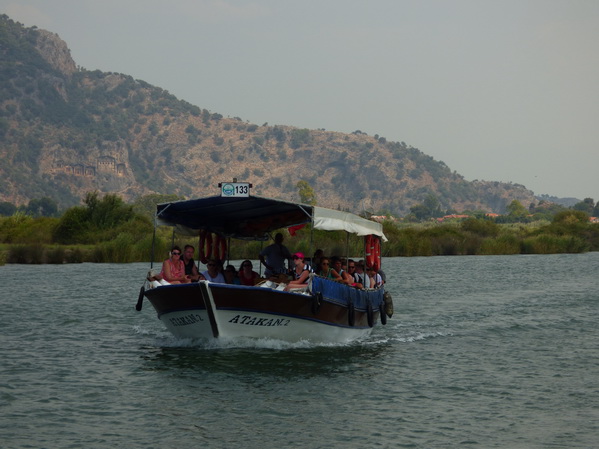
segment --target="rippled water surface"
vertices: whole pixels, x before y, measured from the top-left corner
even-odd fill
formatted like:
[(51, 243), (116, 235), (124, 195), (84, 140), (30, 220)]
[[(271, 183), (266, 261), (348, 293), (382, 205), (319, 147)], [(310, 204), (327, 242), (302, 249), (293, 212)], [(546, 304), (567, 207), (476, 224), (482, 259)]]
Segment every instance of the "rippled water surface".
[(291, 345), (273, 341), (238, 341), (209, 345), (173, 339), (164, 329), (147, 300), (141, 313), (133, 309), (147, 265), (88, 264), (55, 266), (0, 266), (0, 447), (5, 448), (234, 448), (347, 448), (441, 448), (462, 447), (501, 448), (594, 448), (599, 440), (599, 295), (598, 290), (599, 252), (580, 255), (406, 258), (385, 259), (384, 266), (397, 312), (385, 327), (378, 325), (366, 341), (346, 346), (312, 346), (307, 343)]

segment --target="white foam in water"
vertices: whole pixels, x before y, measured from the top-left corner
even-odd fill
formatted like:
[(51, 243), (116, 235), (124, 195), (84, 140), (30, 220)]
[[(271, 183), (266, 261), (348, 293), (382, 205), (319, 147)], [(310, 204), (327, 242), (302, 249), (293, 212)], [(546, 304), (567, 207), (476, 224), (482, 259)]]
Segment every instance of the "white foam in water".
[(139, 326), (134, 326), (134, 329), (138, 334), (155, 338), (154, 345), (162, 347), (175, 348), (180, 347), (184, 348), (189, 347), (195, 347), (208, 350), (219, 349), (267, 349), (276, 350), (303, 349), (321, 347), (344, 347), (363, 343), (359, 341), (355, 341), (347, 343), (318, 343), (305, 340), (294, 342), (288, 342), (280, 340), (264, 338), (260, 339), (249, 338), (245, 337), (241, 338), (223, 338), (206, 340), (204, 339), (188, 339), (176, 338), (169, 331), (158, 332), (154, 329), (144, 329)]
[(424, 340), (432, 338), (451, 336), (453, 334), (447, 334), (439, 332), (435, 332), (431, 333), (418, 333), (414, 335), (398, 337), (398, 341), (410, 343), (412, 342)]

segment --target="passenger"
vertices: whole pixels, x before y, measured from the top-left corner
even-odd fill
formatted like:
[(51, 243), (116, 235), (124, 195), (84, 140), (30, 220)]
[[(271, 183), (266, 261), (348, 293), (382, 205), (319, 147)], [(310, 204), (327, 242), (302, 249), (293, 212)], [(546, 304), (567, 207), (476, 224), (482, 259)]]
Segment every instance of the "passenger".
[(185, 268), (185, 273), (189, 278), (193, 282), (197, 282), (200, 278), (200, 274), (195, 263), (193, 258), (194, 254), (194, 247), (191, 245), (185, 245), (184, 247), (182, 260), (184, 264)]
[(356, 270), (356, 263), (353, 259), (349, 259), (347, 265), (347, 270), (348, 274), (352, 277), (352, 286), (358, 288), (363, 288), (363, 282), (356, 280), (355, 272)]
[(320, 270), (320, 262), (322, 258), (323, 256), (324, 258), (324, 253), (322, 249), (317, 249), (314, 253), (314, 254), (311, 260), (311, 265), (314, 272), (319, 272)]
[(260, 276), (257, 272), (253, 271), (253, 263), (249, 260), (244, 260), (240, 266), (238, 276), (241, 282), (241, 285), (252, 286), (256, 285), (260, 278)]
[(227, 265), (226, 269), (225, 269), (223, 274), (225, 279), (225, 282), (228, 284), (237, 285), (241, 285), (241, 281), (239, 277), (237, 271), (233, 265)]
[(304, 254), (300, 252), (296, 252), (292, 257), (295, 266), (292, 272), (293, 279), (289, 282), (285, 288), (286, 292), (291, 289), (307, 287), (307, 280), (309, 276), (312, 271), (310, 266), (304, 262)]
[(226, 283), (223, 274), (221, 273), (221, 269), (222, 265), (220, 261), (213, 259), (209, 259), (207, 265), (207, 270), (202, 273), (206, 280), (211, 282), (218, 283)]
[(320, 276), (337, 281), (342, 281), (342, 278), (337, 272), (334, 268), (330, 267), (330, 259), (323, 256), (321, 259), (320, 264), (321, 270), (317, 274)]
[(342, 278), (341, 282), (350, 285), (354, 283), (353, 276), (349, 275), (347, 271), (343, 269), (343, 262), (341, 258), (336, 256), (332, 258), (332, 266)]
[(265, 276), (268, 277), (275, 275), (286, 273), (287, 270), (284, 262), (291, 259), (291, 255), (287, 247), (282, 244), (283, 240), (283, 236), (280, 232), (275, 235), (275, 242), (262, 250), (259, 256), (261, 262), (265, 267)]
[(349, 275), (353, 277), (353, 275), (355, 272), (355, 261), (352, 259), (348, 259), (346, 268)]
[(367, 273), (370, 278), (370, 282), (371, 288), (378, 288), (382, 286), (383, 284), (382, 277), (378, 274), (374, 268), (375, 267), (368, 267), (367, 269)]
[(370, 278), (364, 271), (364, 264), (363, 260), (359, 260), (361, 261), (355, 262), (355, 271), (353, 275), (354, 280), (356, 284), (360, 284), (363, 286), (360, 288), (370, 288)]
[(177, 246), (173, 246), (170, 253), (170, 257), (164, 261), (160, 275), (164, 280), (171, 284), (190, 283), (190, 278), (185, 273), (185, 267), (183, 262), (181, 259), (181, 249)]

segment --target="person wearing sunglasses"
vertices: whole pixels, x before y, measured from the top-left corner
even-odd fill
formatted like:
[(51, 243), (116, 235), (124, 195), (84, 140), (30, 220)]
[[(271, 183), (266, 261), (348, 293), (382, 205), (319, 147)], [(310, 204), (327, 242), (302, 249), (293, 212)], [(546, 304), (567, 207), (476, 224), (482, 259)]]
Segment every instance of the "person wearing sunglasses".
[(260, 276), (257, 272), (253, 271), (253, 266), (251, 260), (244, 260), (241, 264), (239, 269), (238, 276), (241, 282), (241, 285), (253, 286), (260, 280)]
[(164, 261), (160, 275), (164, 280), (171, 284), (190, 283), (190, 278), (185, 273), (185, 266), (181, 258), (182, 251), (179, 246), (173, 246), (170, 253), (170, 257)]
[(310, 266), (304, 262), (304, 254), (300, 252), (296, 252), (292, 257), (294, 265), (294, 268), (292, 272), (293, 278), (287, 285), (285, 289), (287, 291), (294, 289), (302, 288), (307, 287), (307, 281), (309, 276), (312, 271)]
[(331, 263), (329, 258), (322, 256), (320, 262), (320, 270), (317, 274), (328, 279), (330, 279), (338, 281), (342, 281), (342, 277), (339, 274), (335, 269), (331, 267)]
[(207, 281), (218, 283), (227, 283), (221, 270), (222, 265), (219, 260), (213, 259), (209, 259), (206, 265), (208, 269), (201, 273)]

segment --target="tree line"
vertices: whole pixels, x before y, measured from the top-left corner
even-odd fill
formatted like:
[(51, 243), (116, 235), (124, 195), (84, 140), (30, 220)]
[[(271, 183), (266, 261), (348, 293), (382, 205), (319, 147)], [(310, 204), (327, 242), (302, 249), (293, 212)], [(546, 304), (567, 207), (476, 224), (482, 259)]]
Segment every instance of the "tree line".
[[(570, 208), (551, 202), (540, 199), (538, 203), (534, 202), (527, 209), (519, 200), (514, 200), (509, 203), (506, 208), (506, 213), (498, 217), (494, 217), (494, 220), (499, 223), (528, 223), (543, 220), (552, 220), (557, 213), (570, 209), (586, 213), (590, 217), (599, 217), (599, 200), (596, 204), (593, 198), (585, 198), (584, 200), (577, 203)], [(473, 217), (480, 218), (487, 216), (487, 212), (474, 210), (470, 211), (458, 212), (454, 209), (442, 210), (440, 203), (436, 196), (432, 194), (428, 194), (422, 202), (415, 205), (410, 208), (410, 213), (404, 218), (411, 222), (421, 222), (454, 214), (468, 215)]]
[[(47, 198), (32, 200), (25, 206), (17, 207), (8, 203), (0, 203), (0, 263), (66, 263), (89, 262), (125, 262), (148, 261), (153, 255), (156, 261), (164, 259), (172, 243), (198, 245), (191, 239), (173, 235), (169, 227), (157, 227), (154, 245), (152, 243), (154, 231), (153, 220), (156, 204), (181, 199), (175, 195), (147, 195), (139, 198), (132, 204), (126, 204), (118, 195), (110, 194), (101, 197), (97, 191), (86, 194), (81, 205), (71, 207), (60, 213), (55, 203)], [(599, 224), (589, 222), (590, 213), (596, 215), (598, 205), (590, 197), (570, 208), (540, 203), (528, 209), (517, 202), (511, 202), (506, 215), (491, 219), (480, 212), (474, 212), (466, 220), (440, 223), (424, 218), (417, 222), (415, 214), (403, 221), (384, 220), (382, 225), (389, 240), (382, 249), (385, 257), (400, 256), (465, 255), (574, 253), (599, 250)], [(328, 254), (359, 256), (364, 252), (361, 238), (352, 238), (348, 241), (342, 232), (316, 232), (311, 236), (308, 226), (288, 238), (289, 246), (308, 254), (316, 248), (321, 248)], [(255, 258), (261, 249), (260, 242), (233, 242), (229, 252), (232, 259)], [(309, 184), (299, 182), (297, 186), (305, 202), (315, 203), (315, 195)], [(423, 204), (431, 210), (436, 210), (434, 201)]]

